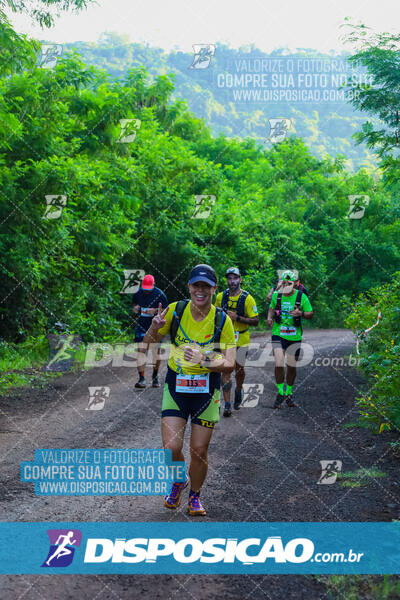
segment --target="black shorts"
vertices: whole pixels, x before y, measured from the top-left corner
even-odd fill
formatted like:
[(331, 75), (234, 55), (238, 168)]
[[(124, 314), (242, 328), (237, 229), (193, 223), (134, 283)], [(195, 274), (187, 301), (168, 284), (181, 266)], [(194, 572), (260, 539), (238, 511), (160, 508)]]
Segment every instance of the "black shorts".
[(135, 337), (134, 341), (135, 343), (139, 343), (142, 342), (147, 330), (144, 330), (141, 326), (137, 325), (135, 331)]
[[(288, 351), (288, 353), (294, 354), (296, 360), (298, 360), (300, 355), (301, 347), (301, 340), (288, 340), (276, 335), (271, 336), (272, 349), (278, 348), (282, 348), (284, 352)], [(291, 351), (290, 347), (293, 347)]]
[(214, 428), (215, 423), (219, 421), (220, 405), (220, 389), (221, 377), (219, 373), (210, 373), (209, 384), (209, 393), (187, 393), (177, 392), (175, 388), (176, 378), (176, 372), (168, 367), (163, 393), (162, 408), (162, 417), (174, 416), (182, 418), (187, 421), (190, 415), (191, 422), (209, 428)]

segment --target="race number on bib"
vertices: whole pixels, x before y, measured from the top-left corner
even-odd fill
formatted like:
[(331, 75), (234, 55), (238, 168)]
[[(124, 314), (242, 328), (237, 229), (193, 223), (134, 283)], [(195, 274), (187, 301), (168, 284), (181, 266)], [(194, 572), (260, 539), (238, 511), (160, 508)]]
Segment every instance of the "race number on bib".
[(178, 374), (176, 376), (176, 392), (189, 393), (209, 393), (209, 373), (205, 374), (188, 375)]
[(292, 336), (296, 335), (296, 327), (294, 326), (281, 326), (280, 329), (280, 335), (283, 336)]

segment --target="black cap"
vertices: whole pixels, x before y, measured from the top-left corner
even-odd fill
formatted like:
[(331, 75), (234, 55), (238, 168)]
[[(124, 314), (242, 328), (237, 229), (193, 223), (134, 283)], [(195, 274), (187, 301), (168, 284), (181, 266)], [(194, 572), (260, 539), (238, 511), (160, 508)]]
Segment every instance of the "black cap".
[(213, 287), (217, 285), (217, 278), (214, 270), (208, 265), (204, 264), (200, 264), (193, 268), (190, 274), (188, 283), (193, 284), (200, 281), (207, 283)]
[(230, 274), (234, 274), (240, 276), (241, 276), (239, 269), (235, 267), (231, 267), (226, 271), (225, 276), (228, 276)]

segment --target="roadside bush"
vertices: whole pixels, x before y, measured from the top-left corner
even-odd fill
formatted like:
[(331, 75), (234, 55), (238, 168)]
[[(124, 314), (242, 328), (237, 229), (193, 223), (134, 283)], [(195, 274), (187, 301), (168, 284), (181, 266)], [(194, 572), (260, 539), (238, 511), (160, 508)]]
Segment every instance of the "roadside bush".
[(369, 327), (377, 321), (378, 309), (382, 315), (380, 323), (367, 334), (361, 336), (360, 348), (361, 360), (360, 367), (367, 377), (368, 384), (364, 394), (356, 400), (360, 409), (361, 421), (376, 432), (393, 431), (399, 434), (400, 428), (400, 388), (399, 384), (400, 376), (400, 272), (396, 272), (391, 283), (371, 289), (369, 293), (361, 296), (352, 304), (352, 312), (345, 323), (356, 332), (362, 331)]

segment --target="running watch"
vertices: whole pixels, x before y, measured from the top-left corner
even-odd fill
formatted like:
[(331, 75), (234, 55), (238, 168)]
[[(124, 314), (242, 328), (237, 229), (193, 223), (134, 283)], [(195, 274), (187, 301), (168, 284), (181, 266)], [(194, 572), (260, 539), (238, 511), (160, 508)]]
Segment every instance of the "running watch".
[[(211, 361), (211, 360), (210, 356), (206, 355), (200, 362), (200, 366), (208, 368), (208, 366)], [(205, 365), (201, 363), (206, 363)]]

